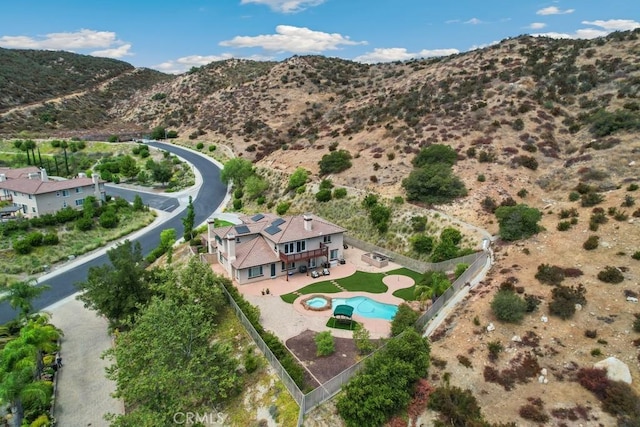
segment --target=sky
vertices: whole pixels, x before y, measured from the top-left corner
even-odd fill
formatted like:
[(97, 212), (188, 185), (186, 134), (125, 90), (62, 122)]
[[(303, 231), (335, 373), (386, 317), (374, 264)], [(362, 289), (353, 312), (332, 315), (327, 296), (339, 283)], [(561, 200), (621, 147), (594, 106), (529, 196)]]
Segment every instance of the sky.
[(0, 48), (61, 50), (123, 60), (137, 67), (146, 67), (169, 73), (179, 73), (215, 61), (233, 58), (280, 61), (295, 55), (317, 54), (368, 63), (374, 63), (449, 55), (489, 46), (507, 38), (527, 34), (564, 38), (593, 38), (640, 27), (640, 0), (565, 0), (543, 1), (517, 0), (173, 0), (0, 0)]

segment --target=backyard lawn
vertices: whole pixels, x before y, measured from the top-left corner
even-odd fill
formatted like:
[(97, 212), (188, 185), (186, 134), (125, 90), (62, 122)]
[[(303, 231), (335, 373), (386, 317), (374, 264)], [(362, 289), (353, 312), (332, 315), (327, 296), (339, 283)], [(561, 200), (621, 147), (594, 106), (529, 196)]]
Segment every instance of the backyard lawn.
[[(373, 273), (356, 271), (353, 275), (335, 280), (345, 291), (353, 292), (384, 293), (388, 291), (388, 287), (383, 283), (383, 278), (388, 275), (402, 275), (410, 277), (417, 282), (423, 275), (406, 268), (401, 268), (385, 273)], [(305, 295), (317, 293), (321, 294), (342, 292), (339, 288), (330, 281), (323, 281), (308, 285), (292, 293), (281, 295), (281, 299), (288, 303), (293, 303), (300, 294)], [(415, 284), (414, 286), (396, 291), (393, 295), (408, 300), (414, 300), (414, 296)]]

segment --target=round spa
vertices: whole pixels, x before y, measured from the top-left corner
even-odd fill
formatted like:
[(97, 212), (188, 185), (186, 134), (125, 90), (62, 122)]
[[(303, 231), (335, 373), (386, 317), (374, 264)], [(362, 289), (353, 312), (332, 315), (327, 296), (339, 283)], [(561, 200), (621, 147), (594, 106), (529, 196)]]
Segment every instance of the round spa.
[(320, 295), (313, 295), (306, 298), (301, 301), (302, 304), (305, 309), (315, 311), (321, 311), (328, 310), (332, 308), (332, 301), (331, 297)]

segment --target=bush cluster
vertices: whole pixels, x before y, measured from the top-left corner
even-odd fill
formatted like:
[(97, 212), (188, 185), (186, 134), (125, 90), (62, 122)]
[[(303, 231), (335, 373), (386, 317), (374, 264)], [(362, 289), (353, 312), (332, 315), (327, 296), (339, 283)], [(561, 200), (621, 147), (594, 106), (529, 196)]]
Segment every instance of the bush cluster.
[(621, 271), (617, 268), (613, 266), (607, 266), (597, 274), (597, 278), (602, 281), (606, 283), (611, 283), (615, 284), (620, 283), (625, 279)]
[(583, 248), (586, 250), (593, 250), (598, 248), (599, 242), (599, 236), (595, 235), (591, 235), (583, 244)]
[(332, 336), (330, 331), (325, 331), (318, 333), (314, 336), (314, 340), (316, 345), (316, 352), (317, 356), (327, 356), (333, 354), (335, 350), (335, 346), (334, 337)]
[(557, 316), (564, 320), (572, 317), (576, 310), (576, 304), (586, 305), (586, 290), (582, 284), (577, 287), (571, 287), (560, 285), (556, 287), (552, 290), (552, 300), (549, 304), (549, 310), (550, 314)]
[(527, 309), (527, 302), (513, 291), (504, 289), (497, 292), (491, 303), (491, 307), (492, 311), (498, 320), (511, 323), (516, 323), (522, 320)]
[(634, 389), (629, 385), (620, 381), (613, 381), (607, 378), (605, 369), (589, 368), (581, 368), (577, 373), (578, 382), (586, 389), (593, 393), (602, 402), (602, 409), (606, 412), (618, 418), (618, 425), (636, 425), (640, 424), (640, 397)]
[(537, 272), (534, 277), (539, 281), (544, 284), (555, 286), (559, 285), (565, 278), (564, 269), (558, 266), (546, 264), (542, 264), (537, 267)]

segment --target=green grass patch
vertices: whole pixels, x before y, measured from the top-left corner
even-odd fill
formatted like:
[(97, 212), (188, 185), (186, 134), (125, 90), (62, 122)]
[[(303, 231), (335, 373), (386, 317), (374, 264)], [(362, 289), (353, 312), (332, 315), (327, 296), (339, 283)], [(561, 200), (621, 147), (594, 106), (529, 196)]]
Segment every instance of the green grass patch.
[(235, 225), (231, 222), (219, 219), (214, 219), (214, 227), (222, 227)]
[(414, 284), (413, 286), (406, 288), (400, 289), (395, 291), (392, 295), (405, 300), (406, 301), (415, 301), (415, 290), (416, 286)]
[(416, 283), (422, 278), (423, 274), (403, 267), (395, 270), (390, 271), (385, 274), (390, 275), (402, 275), (407, 276), (412, 278)]
[(294, 293), (287, 293), (289, 294), (284, 294), (280, 296), (283, 301), (287, 303), (291, 304), (297, 299), (299, 295)]
[(385, 275), (382, 273), (373, 273), (357, 271), (354, 274), (348, 277), (337, 279), (336, 282), (346, 290), (353, 292), (359, 291), (373, 293), (384, 293), (389, 289), (382, 281)]
[(358, 324), (359, 323), (353, 320), (352, 319), (351, 323), (348, 323), (340, 321), (333, 317), (331, 317), (326, 324), (327, 327), (338, 329), (347, 330), (355, 330), (355, 329)]

